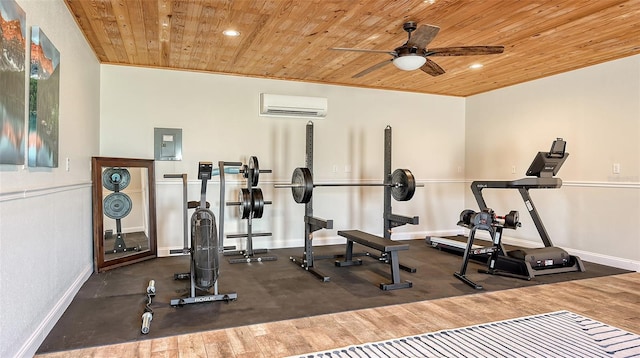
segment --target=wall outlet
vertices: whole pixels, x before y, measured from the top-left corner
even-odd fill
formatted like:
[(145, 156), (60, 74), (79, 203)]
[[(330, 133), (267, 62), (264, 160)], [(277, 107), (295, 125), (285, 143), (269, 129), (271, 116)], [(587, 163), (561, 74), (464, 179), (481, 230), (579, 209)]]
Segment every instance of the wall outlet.
[(620, 163), (613, 163), (612, 168), (613, 175), (614, 174), (620, 174)]
[(513, 165), (511, 167), (511, 172), (512, 174), (516, 174), (516, 167), (517, 166)]
[(66, 157), (65, 160), (65, 167), (67, 172), (71, 171), (70, 170), (70, 158)]

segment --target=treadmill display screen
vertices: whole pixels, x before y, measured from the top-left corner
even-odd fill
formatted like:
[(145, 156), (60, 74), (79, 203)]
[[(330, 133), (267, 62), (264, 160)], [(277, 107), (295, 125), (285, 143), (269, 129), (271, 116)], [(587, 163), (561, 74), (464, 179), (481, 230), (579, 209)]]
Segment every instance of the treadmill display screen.
[(549, 152), (538, 152), (531, 164), (526, 173), (527, 176), (544, 177), (552, 177), (556, 175), (569, 154), (565, 152), (566, 143), (562, 138), (558, 138), (553, 143)]

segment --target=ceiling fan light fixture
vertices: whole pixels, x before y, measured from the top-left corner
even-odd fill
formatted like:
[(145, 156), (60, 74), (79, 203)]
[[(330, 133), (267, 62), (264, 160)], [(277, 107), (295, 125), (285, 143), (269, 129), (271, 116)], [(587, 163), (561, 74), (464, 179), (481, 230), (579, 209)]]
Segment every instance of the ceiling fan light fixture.
[(415, 54), (407, 55), (395, 58), (392, 63), (400, 70), (409, 71), (416, 70), (423, 66), (426, 62), (426, 58)]

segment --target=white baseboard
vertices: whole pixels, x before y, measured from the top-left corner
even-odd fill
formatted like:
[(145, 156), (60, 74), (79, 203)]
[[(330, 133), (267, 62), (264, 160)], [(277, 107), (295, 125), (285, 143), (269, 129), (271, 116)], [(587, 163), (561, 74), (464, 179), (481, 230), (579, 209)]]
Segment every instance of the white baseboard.
[(457, 230), (448, 230), (430, 231), (414, 232), (400, 233), (392, 234), (392, 240), (397, 240), (399, 241), (403, 240), (424, 239), (427, 237), (436, 237), (455, 236), (464, 234), (464, 230), (460, 230), (456, 229)]
[[(595, 263), (633, 271), (640, 272), (640, 261), (621, 258), (563, 247), (569, 254), (580, 257), (582, 260)], [(454, 229), (452, 230), (428, 231), (393, 233), (391, 239), (397, 241), (423, 239), (427, 237), (441, 237), (461, 235), (468, 235), (468, 230), (460, 229)], [(339, 236), (314, 237), (314, 246), (320, 246), (344, 244), (346, 238)], [(503, 243), (523, 247), (541, 247), (537, 243), (527, 240), (520, 239), (507, 236), (503, 236)], [(289, 248), (302, 247), (302, 243), (299, 239), (294, 242), (286, 242), (282, 243), (276, 247), (270, 247), (270, 249)], [(158, 248), (158, 257), (170, 256), (169, 249), (180, 249), (175, 247), (165, 247), (163, 248)], [(476, 237), (480, 239), (491, 240), (489, 234), (484, 231), (478, 231)]]
[[(393, 233), (391, 239), (395, 241), (410, 240), (423, 239), (427, 236), (453, 236), (463, 234), (463, 230), (443, 230), (439, 231), (406, 232), (400, 233)], [(313, 237), (313, 246), (321, 246), (345, 244), (346, 240), (343, 236), (334, 236)], [(293, 241), (281, 242), (277, 245), (268, 245), (264, 248), (271, 249), (277, 249), (303, 247), (302, 239)], [(170, 254), (170, 250), (177, 249), (182, 249), (182, 247), (158, 247), (157, 251), (158, 257), (180, 256), (180, 254), (174, 255)]]
[(53, 306), (49, 312), (26, 340), (16, 354), (16, 357), (33, 357), (42, 343), (66, 310), (84, 283), (86, 282), (93, 272), (93, 266), (90, 264), (82, 270), (81, 274), (76, 279), (60, 298), (57, 303)]
[(633, 271), (640, 272), (640, 261), (638, 261), (605, 255), (584, 251), (566, 248), (564, 248), (569, 254), (580, 257), (582, 260), (599, 264), (618, 268)]

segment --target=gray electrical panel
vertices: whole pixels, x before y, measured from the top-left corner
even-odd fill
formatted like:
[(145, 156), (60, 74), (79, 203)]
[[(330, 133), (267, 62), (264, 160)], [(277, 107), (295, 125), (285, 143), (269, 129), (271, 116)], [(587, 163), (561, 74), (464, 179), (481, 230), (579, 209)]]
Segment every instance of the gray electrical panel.
[(178, 161), (182, 160), (182, 129), (166, 128), (154, 128), (154, 156), (156, 161)]

